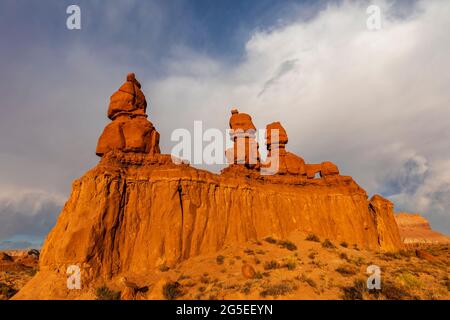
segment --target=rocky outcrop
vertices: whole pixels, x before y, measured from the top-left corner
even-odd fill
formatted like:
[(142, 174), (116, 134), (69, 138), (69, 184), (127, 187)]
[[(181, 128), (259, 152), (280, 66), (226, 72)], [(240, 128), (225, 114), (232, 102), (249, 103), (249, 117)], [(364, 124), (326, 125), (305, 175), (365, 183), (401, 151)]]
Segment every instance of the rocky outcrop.
[(159, 143), (159, 134), (156, 130), (151, 122), (147, 120), (147, 116), (146, 112), (147, 104), (145, 97), (141, 90), (141, 84), (135, 79), (135, 75), (132, 73), (127, 76), (127, 80), (120, 88), (120, 89), (111, 96), (110, 103), (108, 110), (108, 116), (112, 121), (104, 130), (98, 141), (96, 152), (97, 155), (102, 156), (111, 151), (116, 151), (157, 154), (160, 154)]
[(429, 221), (419, 214), (401, 212), (397, 214), (396, 213), (395, 218), (397, 222), (402, 240), (406, 244), (429, 244), (450, 243), (450, 237), (440, 233), (432, 230)]
[[(65, 289), (66, 269), (70, 264), (80, 267), (84, 283), (91, 287), (103, 281), (128, 277), (152, 277), (159, 266), (163, 265), (171, 267), (182, 261), (198, 255), (212, 253), (224, 247), (272, 236), (281, 239), (298, 230), (372, 250), (395, 250), (402, 247), (394, 217), (392, 203), (378, 196), (369, 201), (366, 193), (351, 177), (341, 176), (335, 165), (325, 162), (313, 170), (322, 173), (320, 178), (308, 177), (308, 167), (301, 158), (286, 152), (283, 147), (287, 142), (287, 135), (279, 124), (272, 125), (283, 130), (277, 143), (269, 136), (267, 143), (271, 152), (276, 144), (282, 156), (281, 171), (271, 175), (261, 175), (258, 155), (255, 164), (250, 162), (246, 151), (241, 161), (233, 155), (230, 166), (219, 175), (172, 162), (170, 155), (160, 154), (157, 139), (149, 139), (157, 130), (149, 130), (142, 113), (146, 105), (134, 76), (128, 76), (127, 82), (111, 100), (108, 115), (120, 130), (108, 133), (109, 124), (100, 138), (97, 153), (102, 156), (98, 165), (73, 183), (72, 192), (54, 228), (47, 237), (41, 253), (40, 273), (17, 295), (16, 299), (35, 298), (57, 298), (80, 297), (79, 293)], [(231, 114), (230, 127), (244, 131), (254, 128), (251, 117), (236, 111)], [(257, 152), (254, 136), (240, 133), (233, 137), (235, 144), (240, 137)], [(134, 131), (126, 131), (128, 125), (138, 128)], [(140, 141), (134, 145), (128, 141)]]

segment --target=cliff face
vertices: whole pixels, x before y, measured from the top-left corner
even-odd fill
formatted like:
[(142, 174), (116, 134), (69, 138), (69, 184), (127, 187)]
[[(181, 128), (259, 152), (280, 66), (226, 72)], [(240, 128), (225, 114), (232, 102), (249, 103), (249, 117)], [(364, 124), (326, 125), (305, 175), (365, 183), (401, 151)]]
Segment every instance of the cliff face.
[(231, 164), (219, 175), (193, 168), (188, 165), (173, 163), (171, 156), (160, 154), (159, 134), (148, 120), (145, 112), (147, 104), (134, 75), (130, 73), (125, 84), (112, 96), (108, 114), (112, 122), (108, 124), (99, 140), (96, 153), (102, 158), (99, 164), (74, 183), (72, 193), (55, 226), (46, 239), (41, 256), (39, 273), (17, 296), (17, 298), (63, 298), (80, 295), (65, 289), (66, 269), (70, 264), (80, 267), (84, 282), (92, 286), (96, 283), (119, 276), (149, 277), (161, 265), (173, 266), (182, 261), (201, 254), (213, 253), (223, 247), (271, 236), (281, 239), (286, 238), (294, 229), (371, 250), (395, 250), (401, 248), (402, 244), (394, 217), (392, 203), (378, 196), (368, 201), (366, 192), (350, 177), (340, 175), (336, 165), (328, 161), (320, 164), (308, 164), (300, 157), (286, 151), (287, 133), (279, 122), (269, 124), (268, 130), (278, 130), (267, 135), (267, 145), (270, 155), (267, 163), (260, 160), (251, 117), (233, 110), (229, 126), (234, 130), (231, 136), (236, 145), (226, 152)]
[[(321, 179), (306, 182), (294, 181), (258, 181), (230, 175), (220, 176), (184, 165), (163, 164), (159, 165), (136, 165), (122, 164), (130, 157), (121, 153), (104, 158), (99, 165), (74, 183), (71, 197), (65, 206), (55, 227), (49, 235), (42, 250), (41, 269), (54, 271), (72, 264), (86, 267), (85, 273), (95, 278), (99, 276), (108, 278), (123, 273), (149, 273), (161, 264), (173, 265), (192, 256), (216, 251), (224, 246), (270, 236), (283, 238), (296, 229), (316, 234), (320, 236), (374, 250), (392, 250), (401, 247), (398, 231), (392, 213), (392, 205), (380, 197), (372, 200), (370, 209), (366, 194), (349, 176), (329, 181)], [(378, 205), (374, 211), (374, 201)]]
[(425, 244), (450, 243), (450, 237), (444, 235), (431, 229), (430, 225), (427, 219), (418, 214), (415, 214), (402, 212), (395, 215), (396, 220), (398, 225), (402, 241), (406, 244)]

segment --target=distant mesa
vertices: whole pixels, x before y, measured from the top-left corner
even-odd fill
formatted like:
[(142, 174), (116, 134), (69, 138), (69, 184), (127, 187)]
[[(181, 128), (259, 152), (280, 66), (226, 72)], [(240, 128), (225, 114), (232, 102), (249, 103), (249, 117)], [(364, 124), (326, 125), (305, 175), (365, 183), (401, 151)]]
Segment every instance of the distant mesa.
[(419, 214), (401, 212), (397, 214), (396, 213), (395, 218), (397, 222), (402, 240), (406, 244), (446, 244), (450, 243), (450, 237), (435, 231), (431, 229), (430, 225), (427, 219)]

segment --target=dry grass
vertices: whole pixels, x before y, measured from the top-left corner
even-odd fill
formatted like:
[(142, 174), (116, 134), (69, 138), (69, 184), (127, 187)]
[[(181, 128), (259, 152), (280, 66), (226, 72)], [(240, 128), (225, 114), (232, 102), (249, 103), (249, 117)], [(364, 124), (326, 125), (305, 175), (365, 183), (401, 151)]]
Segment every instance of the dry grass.
[(181, 288), (181, 284), (178, 282), (168, 282), (162, 287), (163, 295), (167, 300), (174, 300), (182, 296), (183, 294), (183, 292)]
[(310, 241), (316, 242), (320, 242), (320, 241), (319, 237), (314, 234), (309, 234), (306, 238), (305, 240)]
[(97, 288), (96, 291), (96, 300), (120, 300), (120, 291), (115, 291), (108, 288), (108, 287), (104, 285), (102, 286)]

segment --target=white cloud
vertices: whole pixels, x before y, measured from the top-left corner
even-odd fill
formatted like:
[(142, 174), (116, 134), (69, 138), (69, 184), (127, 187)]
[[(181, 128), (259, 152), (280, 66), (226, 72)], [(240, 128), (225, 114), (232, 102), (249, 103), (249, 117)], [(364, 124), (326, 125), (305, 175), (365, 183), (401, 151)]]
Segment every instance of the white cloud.
[(353, 175), (371, 194), (386, 189), (382, 178), (390, 172), (402, 169), (405, 161), (411, 157), (423, 165), (428, 173), (417, 190), (407, 201), (396, 197), (399, 207), (446, 219), (448, 229), (449, 214), (447, 206), (438, 203), (448, 204), (449, 194), (435, 197), (440, 187), (450, 182), (450, 167), (442, 164), (450, 159), (448, 144), (450, 137), (450, 43), (447, 38), (450, 27), (450, 1), (422, 1), (415, 4), (409, 15), (400, 17), (396, 8), (385, 2), (378, 2), (382, 9), (383, 28), (379, 31), (370, 31), (366, 29), (367, 5), (351, 2), (329, 6), (312, 20), (294, 22), (286, 26), (256, 33), (248, 40), (244, 59), (238, 65), (230, 66), (191, 51), (185, 56), (180, 52), (169, 59), (171, 73), (164, 79), (143, 81), (151, 102), (150, 117), (162, 134), (163, 151), (169, 152), (171, 144), (168, 140), (173, 129), (181, 127), (191, 128), (194, 119), (203, 119), (205, 127), (227, 128), (229, 109), (235, 103), (240, 110), (251, 114), (257, 127), (262, 128), (271, 121), (280, 120), (287, 129), (290, 139), (288, 148), (304, 157), (309, 162), (331, 160), (336, 162), (344, 174)]

